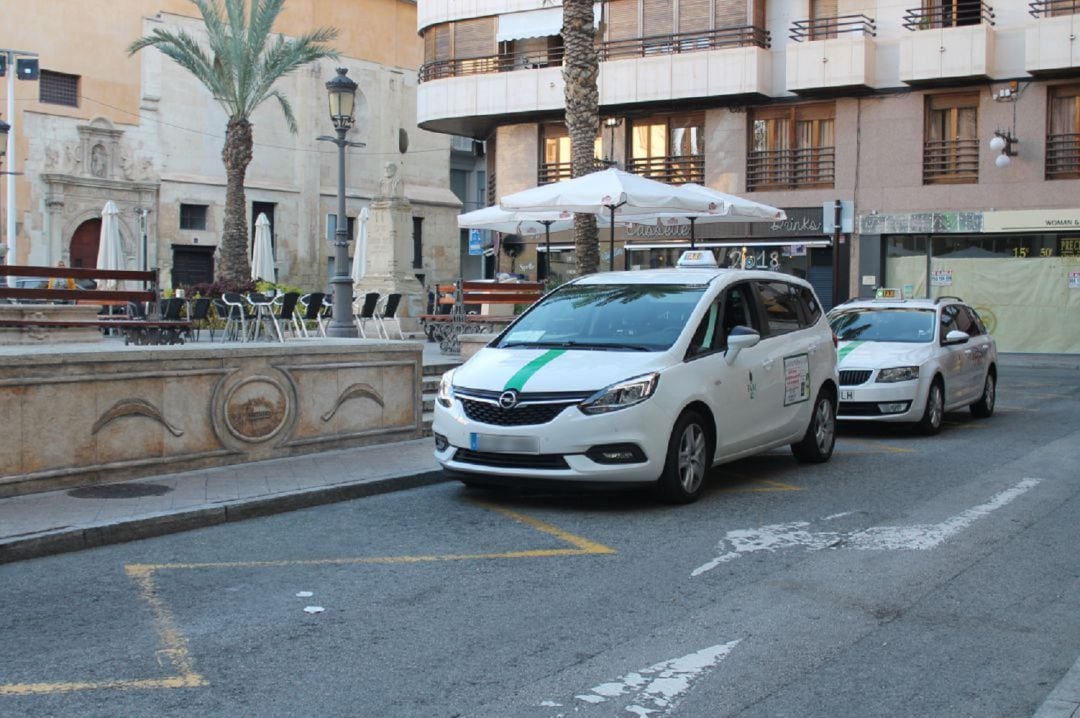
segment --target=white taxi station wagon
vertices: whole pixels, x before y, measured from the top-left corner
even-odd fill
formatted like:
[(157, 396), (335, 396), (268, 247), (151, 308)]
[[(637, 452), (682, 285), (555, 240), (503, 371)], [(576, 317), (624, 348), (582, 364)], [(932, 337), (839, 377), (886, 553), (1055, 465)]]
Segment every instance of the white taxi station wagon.
[(840, 380), (839, 419), (908, 422), (926, 435), (939, 432), (946, 411), (968, 408), (975, 417), (992, 416), (996, 398), (997, 347), (975, 310), (956, 297), (940, 297), (933, 299), (904, 299), (899, 289), (880, 289), (876, 298), (848, 301), (829, 312), (829, 320), (839, 340)]
[(799, 461), (824, 462), (833, 454), (838, 383), (835, 340), (810, 284), (800, 279), (775, 272), (718, 269), (711, 251), (686, 251), (676, 268), (596, 274), (578, 278), (549, 293), (464, 364), (442, 377), (434, 415), (435, 456), (442, 466), (467, 485), (527, 485), (574, 482), (597, 486), (653, 485), (669, 502), (689, 502), (698, 498), (709, 467), (789, 443)]

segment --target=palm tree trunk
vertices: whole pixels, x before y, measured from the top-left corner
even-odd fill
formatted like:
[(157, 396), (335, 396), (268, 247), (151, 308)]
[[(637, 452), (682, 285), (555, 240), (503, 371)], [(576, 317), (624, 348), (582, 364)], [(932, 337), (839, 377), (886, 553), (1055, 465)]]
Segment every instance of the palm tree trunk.
[(227, 179), (224, 225), (219, 252), (220, 260), (217, 264), (217, 280), (239, 284), (246, 283), (250, 278), (250, 267), (248, 253), (245, 183), (246, 169), (252, 159), (253, 139), (251, 122), (241, 117), (233, 117), (229, 121), (222, 153)]
[[(565, 118), (571, 145), (571, 175), (576, 178), (595, 171), (594, 143), (599, 123), (597, 79), (599, 66), (595, 43), (595, 31), (593, 23), (593, 0), (564, 0), (562, 34), (564, 42), (564, 56), (562, 73), (564, 78)], [(576, 214), (574, 222), (576, 258), (576, 267), (579, 275), (595, 273), (599, 266), (598, 237), (595, 215)]]

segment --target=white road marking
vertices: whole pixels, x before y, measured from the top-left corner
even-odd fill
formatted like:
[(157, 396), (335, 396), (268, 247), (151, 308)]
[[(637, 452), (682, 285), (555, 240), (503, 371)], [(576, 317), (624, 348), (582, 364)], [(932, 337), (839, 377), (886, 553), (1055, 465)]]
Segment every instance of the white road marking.
[(1004, 506), (1040, 483), (1040, 479), (1026, 478), (1015, 486), (996, 494), (987, 502), (969, 509), (938, 524), (906, 526), (880, 526), (852, 532), (809, 532), (809, 522), (794, 522), (764, 526), (759, 528), (729, 531), (719, 546), (722, 550), (729, 543), (731, 548), (693, 571), (690, 576), (696, 577), (745, 553), (760, 551), (770, 551), (799, 546), (812, 550), (839, 548), (862, 550), (927, 550), (937, 546), (969, 526), (975, 521)]
[[(597, 705), (627, 695), (632, 703), (624, 708), (626, 712), (638, 716), (667, 716), (677, 705), (679, 700), (689, 689), (694, 680), (720, 663), (740, 641), (735, 640), (727, 643), (709, 647), (683, 657), (667, 660), (641, 670), (629, 673), (613, 681), (593, 687), (589, 692), (574, 696), (577, 700), (590, 705)], [(540, 705), (553, 705), (548, 700)]]

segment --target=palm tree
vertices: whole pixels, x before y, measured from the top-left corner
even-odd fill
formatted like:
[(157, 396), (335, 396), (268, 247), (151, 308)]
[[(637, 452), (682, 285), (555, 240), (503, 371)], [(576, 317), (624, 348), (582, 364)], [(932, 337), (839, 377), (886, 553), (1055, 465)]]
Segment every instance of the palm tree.
[[(575, 178), (596, 171), (594, 146), (599, 120), (599, 96), (597, 83), (599, 63), (594, 41), (593, 0), (563, 0), (563, 19), (562, 34), (564, 45), (564, 55), (562, 73), (564, 81), (565, 119), (571, 144), (571, 176)], [(575, 233), (576, 267), (579, 275), (595, 273), (599, 267), (599, 249), (596, 219), (594, 215), (576, 214), (574, 222)]]
[(222, 153), (227, 179), (225, 215), (218, 267), (218, 280), (243, 283), (248, 277), (246, 202), (244, 187), (246, 169), (252, 159), (253, 137), (250, 117), (260, 104), (270, 98), (277, 99), (290, 130), (295, 134), (298, 129), (290, 103), (282, 93), (273, 87), (276, 81), (304, 65), (322, 58), (336, 58), (339, 54), (327, 43), (337, 37), (337, 29), (320, 28), (293, 39), (272, 35), (272, 28), (286, 0), (191, 0), (198, 8), (206, 29), (209, 47), (205, 48), (193, 37), (182, 30), (154, 29), (151, 34), (132, 43), (128, 48), (129, 56), (147, 47), (154, 47), (188, 71), (206, 87), (229, 116)]

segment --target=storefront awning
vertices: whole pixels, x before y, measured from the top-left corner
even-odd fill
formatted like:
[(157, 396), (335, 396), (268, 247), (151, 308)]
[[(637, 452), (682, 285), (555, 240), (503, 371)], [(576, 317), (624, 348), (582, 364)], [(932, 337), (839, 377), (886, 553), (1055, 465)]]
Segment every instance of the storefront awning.
[[(819, 247), (831, 247), (831, 240), (809, 240), (797, 238), (785, 238), (776, 240), (755, 240), (751, 241), (729, 240), (719, 241), (697, 239), (694, 247), (701, 248), (734, 247), (766, 247), (799, 245), (812, 248)], [(625, 243), (626, 248), (632, 251), (636, 250), (659, 249), (684, 246), (689, 247), (689, 237), (681, 237), (671, 241), (660, 243), (643, 243), (631, 242)]]
[[(552, 7), (523, 12), (503, 14), (499, 16), (496, 38), (499, 42), (521, 39), (554, 36), (561, 34), (562, 24), (562, 7)], [(601, 15), (601, 7), (598, 3), (594, 8), (594, 27), (598, 27)]]

